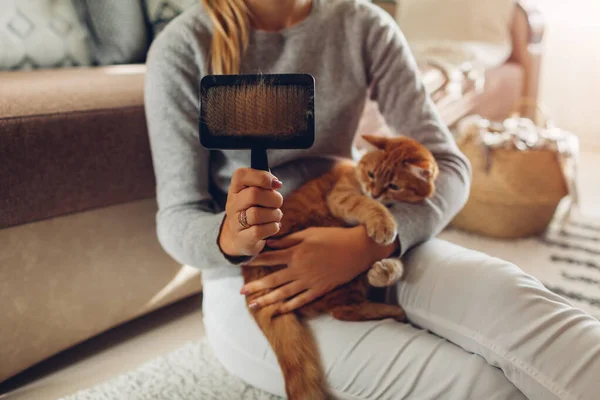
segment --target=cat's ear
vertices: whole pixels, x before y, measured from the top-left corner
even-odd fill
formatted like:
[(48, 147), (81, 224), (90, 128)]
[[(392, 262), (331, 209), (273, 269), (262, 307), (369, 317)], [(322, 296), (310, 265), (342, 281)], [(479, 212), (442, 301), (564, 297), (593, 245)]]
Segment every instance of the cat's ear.
[(408, 165), (405, 164), (410, 172), (412, 174), (419, 179), (424, 181), (428, 181), (432, 178), (434, 174), (434, 170), (422, 168), (412, 164), (408, 164)]
[(388, 138), (380, 136), (368, 135), (362, 135), (362, 138), (369, 143), (378, 148), (384, 150), (388, 143)]

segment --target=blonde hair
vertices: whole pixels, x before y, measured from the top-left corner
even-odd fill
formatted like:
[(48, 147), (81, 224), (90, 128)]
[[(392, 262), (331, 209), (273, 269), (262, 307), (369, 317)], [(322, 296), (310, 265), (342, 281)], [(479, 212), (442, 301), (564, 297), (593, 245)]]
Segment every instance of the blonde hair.
[(240, 74), (241, 60), (247, 46), (250, 32), (250, 14), (244, 0), (202, 0), (205, 7), (210, 16), (213, 27), (213, 36), (211, 46), (209, 68), (211, 74)]

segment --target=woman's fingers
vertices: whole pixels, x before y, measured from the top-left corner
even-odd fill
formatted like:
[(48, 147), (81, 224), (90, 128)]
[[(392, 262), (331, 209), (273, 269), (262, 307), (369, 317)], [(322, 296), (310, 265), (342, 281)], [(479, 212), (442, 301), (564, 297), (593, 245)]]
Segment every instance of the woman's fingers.
[(307, 238), (310, 237), (313, 231), (311, 227), (303, 230), (296, 232), (282, 238), (268, 240), (267, 243), (268, 246), (274, 249), (283, 249), (295, 246)]
[(243, 239), (250, 243), (262, 241), (278, 233), (281, 228), (280, 222), (274, 222), (258, 225), (254, 225), (246, 229), (242, 230), (238, 233)]
[(258, 207), (278, 209), (283, 205), (283, 196), (278, 192), (274, 190), (268, 190), (256, 187), (247, 187), (239, 192), (236, 196), (231, 207), (233, 208), (227, 212), (239, 212), (243, 210), (246, 210), (252, 207)]
[(282, 188), (282, 183), (274, 176), (268, 172), (247, 168), (235, 170), (230, 184), (226, 208), (226, 217), (218, 240), (222, 250), (229, 255), (256, 255), (264, 248), (266, 239), (278, 233), (281, 228), (280, 221), (282, 217), (280, 209), (283, 203), (283, 196), (275, 190)]
[[(280, 222), (283, 216), (282, 210), (278, 209), (256, 207), (252, 207), (248, 209), (238, 212), (236, 217), (230, 220), (231, 227), (236, 233), (250, 228), (253, 226)], [(241, 213), (245, 213), (245, 221), (242, 214)], [(260, 236), (260, 231), (256, 233)]]
[(284, 301), (301, 292), (306, 289), (299, 281), (292, 281), (261, 297), (253, 301), (249, 306), (250, 308), (255, 309), (260, 308), (282, 301)]
[(293, 235), (289, 235), (280, 239), (271, 239), (266, 242), (268, 246), (274, 249), (284, 249), (292, 247), (302, 242), (303, 238), (297, 237)]
[(248, 168), (239, 168), (233, 174), (229, 190), (230, 193), (239, 193), (243, 190), (250, 187), (255, 187), (267, 190), (278, 189), (282, 187), (282, 183), (274, 176), (269, 172)]
[(283, 212), (279, 209), (256, 207), (252, 207), (246, 210), (246, 220), (249, 225), (259, 225), (276, 222), (280, 222), (283, 216)]
[(290, 261), (292, 253), (288, 248), (283, 250), (268, 251), (260, 254), (256, 257), (250, 262), (243, 265), (249, 267), (270, 266), (287, 265)]
[(307, 304), (316, 299), (319, 295), (317, 291), (313, 289), (309, 289), (298, 295), (292, 298), (280, 306), (276, 314), (284, 314), (295, 310)]
[(276, 288), (289, 282), (293, 279), (289, 269), (283, 269), (276, 272), (270, 274), (265, 277), (255, 281), (247, 283), (241, 290), (240, 293), (244, 295), (250, 295), (259, 291), (264, 290)]

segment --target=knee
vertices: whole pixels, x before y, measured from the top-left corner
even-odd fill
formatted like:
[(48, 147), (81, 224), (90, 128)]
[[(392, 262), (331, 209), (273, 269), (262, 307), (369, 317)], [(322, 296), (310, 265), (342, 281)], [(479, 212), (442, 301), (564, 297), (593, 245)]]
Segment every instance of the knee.
[(538, 319), (534, 310), (539, 310), (539, 305), (551, 298), (554, 302), (562, 300), (546, 289), (542, 283), (535, 278), (524, 272), (516, 265), (499, 259), (483, 255), (478, 263), (470, 265), (464, 270), (467, 274), (461, 274), (465, 289), (463, 293), (467, 294), (469, 305), (465, 304), (471, 312), (469, 315), (478, 317), (480, 324), (480, 332), (497, 332), (502, 331), (501, 326), (511, 325), (518, 321), (526, 321), (531, 322)]
[(474, 250), (467, 249), (439, 240), (434, 240), (418, 249), (414, 254), (410, 254), (405, 265), (408, 274), (414, 274), (413, 279), (418, 280), (422, 279), (433, 282), (437, 285), (441, 282), (448, 286), (461, 289), (462, 294), (471, 297), (472, 301), (493, 312), (494, 306), (505, 307), (511, 304), (521, 303), (527, 299), (533, 299), (532, 293), (539, 296), (546, 292), (543, 286), (538, 280), (522, 271), (519, 267), (511, 263)]
[(505, 297), (518, 296), (524, 291), (531, 287), (542, 287), (541, 283), (524, 272), (512, 263), (496, 258), (480, 252), (464, 248), (442, 240), (434, 239), (414, 249), (404, 259), (406, 272), (413, 275), (414, 281), (423, 278), (438, 282), (442, 279), (449, 284), (460, 285), (468, 291), (481, 289), (487, 297)]
[(538, 280), (522, 271), (519, 267), (511, 263), (492, 257), (486, 256), (486, 258), (477, 269), (476, 274), (481, 275), (480, 279), (473, 283), (479, 286), (486, 292), (486, 298), (490, 301), (499, 301), (503, 304), (513, 301), (517, 301), (529, 296), (533, 292), (543, 290), (543, 286)]

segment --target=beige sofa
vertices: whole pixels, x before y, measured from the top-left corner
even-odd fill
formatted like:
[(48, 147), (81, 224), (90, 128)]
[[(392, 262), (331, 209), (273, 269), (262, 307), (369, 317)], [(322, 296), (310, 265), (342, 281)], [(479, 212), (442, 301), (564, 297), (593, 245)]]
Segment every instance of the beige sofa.
[[(0, 382), (52, 355), (115, 326), (201, 291), (199, 271), (176, 263), (161, 250), (155, 235), (154, 179), (144, 116), (143, 97), (144, 65), (131, 65), (31, 72), (0, 72)], [(514, 51), (508, 63), (487, 73), (488, 85), (485, 93), (477, 95), (467, 82), (465, 97), (448, 102), (444, 86), (446, 80), (440, 71), (423, 66), (423, 76), (446, 122), (450, 125), (472, 110), (492, 117), (507, 113), (520, 96), (536, 97), (539, 68), (539, 44), (543, 32), (537, 14), (520, 6), (515, 13), (512, 27)], [(361, 124), (361, 132), (379, 130), (381, 122), (374, 106), (370, 103)]]

